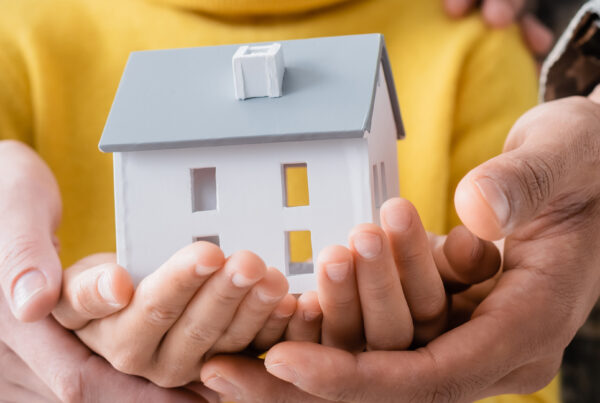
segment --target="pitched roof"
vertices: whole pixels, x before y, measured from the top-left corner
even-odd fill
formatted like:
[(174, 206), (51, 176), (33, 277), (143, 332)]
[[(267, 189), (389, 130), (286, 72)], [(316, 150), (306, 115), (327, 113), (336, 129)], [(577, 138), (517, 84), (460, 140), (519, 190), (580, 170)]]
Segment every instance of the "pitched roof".
[(364, 131), (370, 129), (379, 64), (381, 60), (388, 85), (399, 138), (403, 137), (403, 128), (391, 70), (383, 38), (380, 34), (346, 36), (286, 41), (281, 41), (286, 67), (283, 84), (283, 96), (279, 98), (256, 98), (240, 101), (235, 99), (232, 66), (232, 57), (240, 45), (132, 52), (124, 72), (99, 144), (101, 150), (107, 152), (306, 140), (364, 137)]

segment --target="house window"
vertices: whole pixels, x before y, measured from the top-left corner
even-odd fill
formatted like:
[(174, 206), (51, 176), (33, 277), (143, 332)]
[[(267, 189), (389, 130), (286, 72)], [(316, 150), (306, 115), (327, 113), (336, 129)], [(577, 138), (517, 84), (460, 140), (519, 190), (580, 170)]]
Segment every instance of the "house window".
[(220, 239), (218, 235), (213, 235), (211, 236), (194, 237), (193, 239), (193, 242), (197, 242), (202, 241), (212, 243), (218, 246), (220, 246)]
[(380, 162), (380, 170), (381, 176), (380, 174), (381, 182), (382, 201), (382, 205), (388, 198), (387, 180), (385, 166), (384, 162)]
[(286, 251), (286, 261), (287, 265), (286, 270), (286, 275), (290, 276), (314, 273), (314, 266), (312, 256), (313, 255), (312, 248), (311, 231), (289, 231), (285, 233)]
[(377, 164), (376, 164), (372, 166), (373, 180), (373, 191), (375, 204), (376, 208), (380, 208), (382, 204), (381, 198), (380, 187), (379, 173), (378, 168), (379, 168)]
[(380, 208), (387, 199), (388, 198), (387, 181), (386, 176), (385, 165), (382, 161), (380, 164), (375, 164), (372, 166), (373, 176), (373, 192), (375, 204), (376, 208)]
[(290, 207), (309, 206), (309, 193), (307, 169), (307, 163), (298, 163), (294, 164), (282, 164), (283, 202), (284, 207)]
[(192, 211), (195, 212), (217, 210), (216, 175), (216, 168), (212, 167), (213, 168), (205, 168), (191, 169), (191, 185), (192, 189), (191, 193), (192, 197)]

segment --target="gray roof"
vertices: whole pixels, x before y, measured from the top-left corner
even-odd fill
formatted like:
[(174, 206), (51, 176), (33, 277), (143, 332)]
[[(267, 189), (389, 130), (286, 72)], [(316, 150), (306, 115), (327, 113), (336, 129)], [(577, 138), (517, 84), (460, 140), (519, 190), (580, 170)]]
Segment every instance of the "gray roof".
[(288, 141), (362, 137), (365, 131), (370, 129), (379, 62), (382, 61), (390, 93), (399, 138), (403, 137), (403, 128), (390, 66), (382, 35), (371, 34), (286, 41), (281, 41), (286, 67), (283, 84), (283, 96), (279, 98), (256, 98), (240, 101), (235, 99), (232, 68), (232, 56), (240, 45), (135, 52), (131, 54), (124, 72), (99, 144), (101, 150), (107, 152)]

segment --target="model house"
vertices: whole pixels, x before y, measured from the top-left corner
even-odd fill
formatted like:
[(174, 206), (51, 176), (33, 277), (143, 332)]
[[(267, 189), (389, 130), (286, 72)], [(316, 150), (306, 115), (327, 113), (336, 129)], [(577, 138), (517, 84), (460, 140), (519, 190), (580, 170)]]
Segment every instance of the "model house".
[(251, 250), (287, 275), (293, 293), (316, 288), (314, 260), (322, 248), (332, 244), (347, 244), (347, 236), (352, 227), (362, 222), (379, 222), (379, 208), (383, 201), (398, 194), (396, 141), (403, 136), (401, 117), (383, 37), (377, 34), (285, 41), (272, 44), (240, 45), (139, 52), (131, 53), (99, 144), (101, 151), (114, 153), (114, 169), (118, 262), (129, 270), (136, 282), (154, 270), (180, 248), (194, 241), (203, 240), (217, 243), (227, 255), (242, 249)]

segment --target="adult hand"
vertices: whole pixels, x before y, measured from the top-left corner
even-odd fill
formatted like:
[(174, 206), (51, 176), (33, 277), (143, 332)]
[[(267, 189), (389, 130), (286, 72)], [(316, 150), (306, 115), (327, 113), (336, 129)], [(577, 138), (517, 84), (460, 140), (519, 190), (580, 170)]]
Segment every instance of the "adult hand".
[(209, 401), (217, 401), (217, 397), (199, 385), (194, 385), (187, 389), (162, 389), (141, 378), (126, 375), (115, 370), (105, 361), (91, 352), (70, 332), (64, 329), (50, 317), (31, 324), (18, 322), (12, 315), (4, 299), (0, 294), (0, 367), (0, 396), (8, 401), (23, 402), (88, 402), (109, 401), (148, 402), (146, 401), (205, 403)]
[(62, 273), (57, 251), (57, 243), (54, 233), (60, 221), (61, 213), (61, 200), (57, 184), (51, 172), (44, 162), (29, 148), (18, 141), (0, 141), (0, 238), (0, 285), (14, 315), (21, 321), (33, 321), (44, 317), (52, 310), (59, 296)]
[(353, 402), (424, 401), (465, 402), (503, 393), (529, 393), (540, 389), (552, 379), (559, 368), (563, 351), (585, 320), (600, 294), (600, 93), (596, 92), (588, 98), (575, 97), (542, 105), (532, 110), (519, 120), (509, 135), (504, 153), (473, 170), (461, 181), (456, 194), (456, 207), (465, 224), (476, 234), (487, 239), (497, 239), (506, 235), (504, 273), (491, 293), (477, 308), (468, 322), (444, 334), (417, 351), (368, 352), (355, 355), (329, 347), (307, 343), (288, 342), (277, 345), (268, 354), (264, 364), (245, 358), (218, 357), (204, 367), (207, 377), (216, 374), (220, 383), (250, 402), (259, 401), (267, 395), (280, 402), (342, 401)]
[[(489, 26), (497, 28), (502, 28), (518, 21), (520, 25), (525, 41), (532, 52), (537, 56), (545, 56), (550, 50), (554, 40), (552, 32), (545, 26), (531, 13), (526, 12), (527, 0), (485, 0), (481, 2), (481, 9), (482, 15), (485, 21)], [(449, 15), (456, 18), (463, 17), (480, 4), (477, 0), (444, 0), (444, 5)]]

